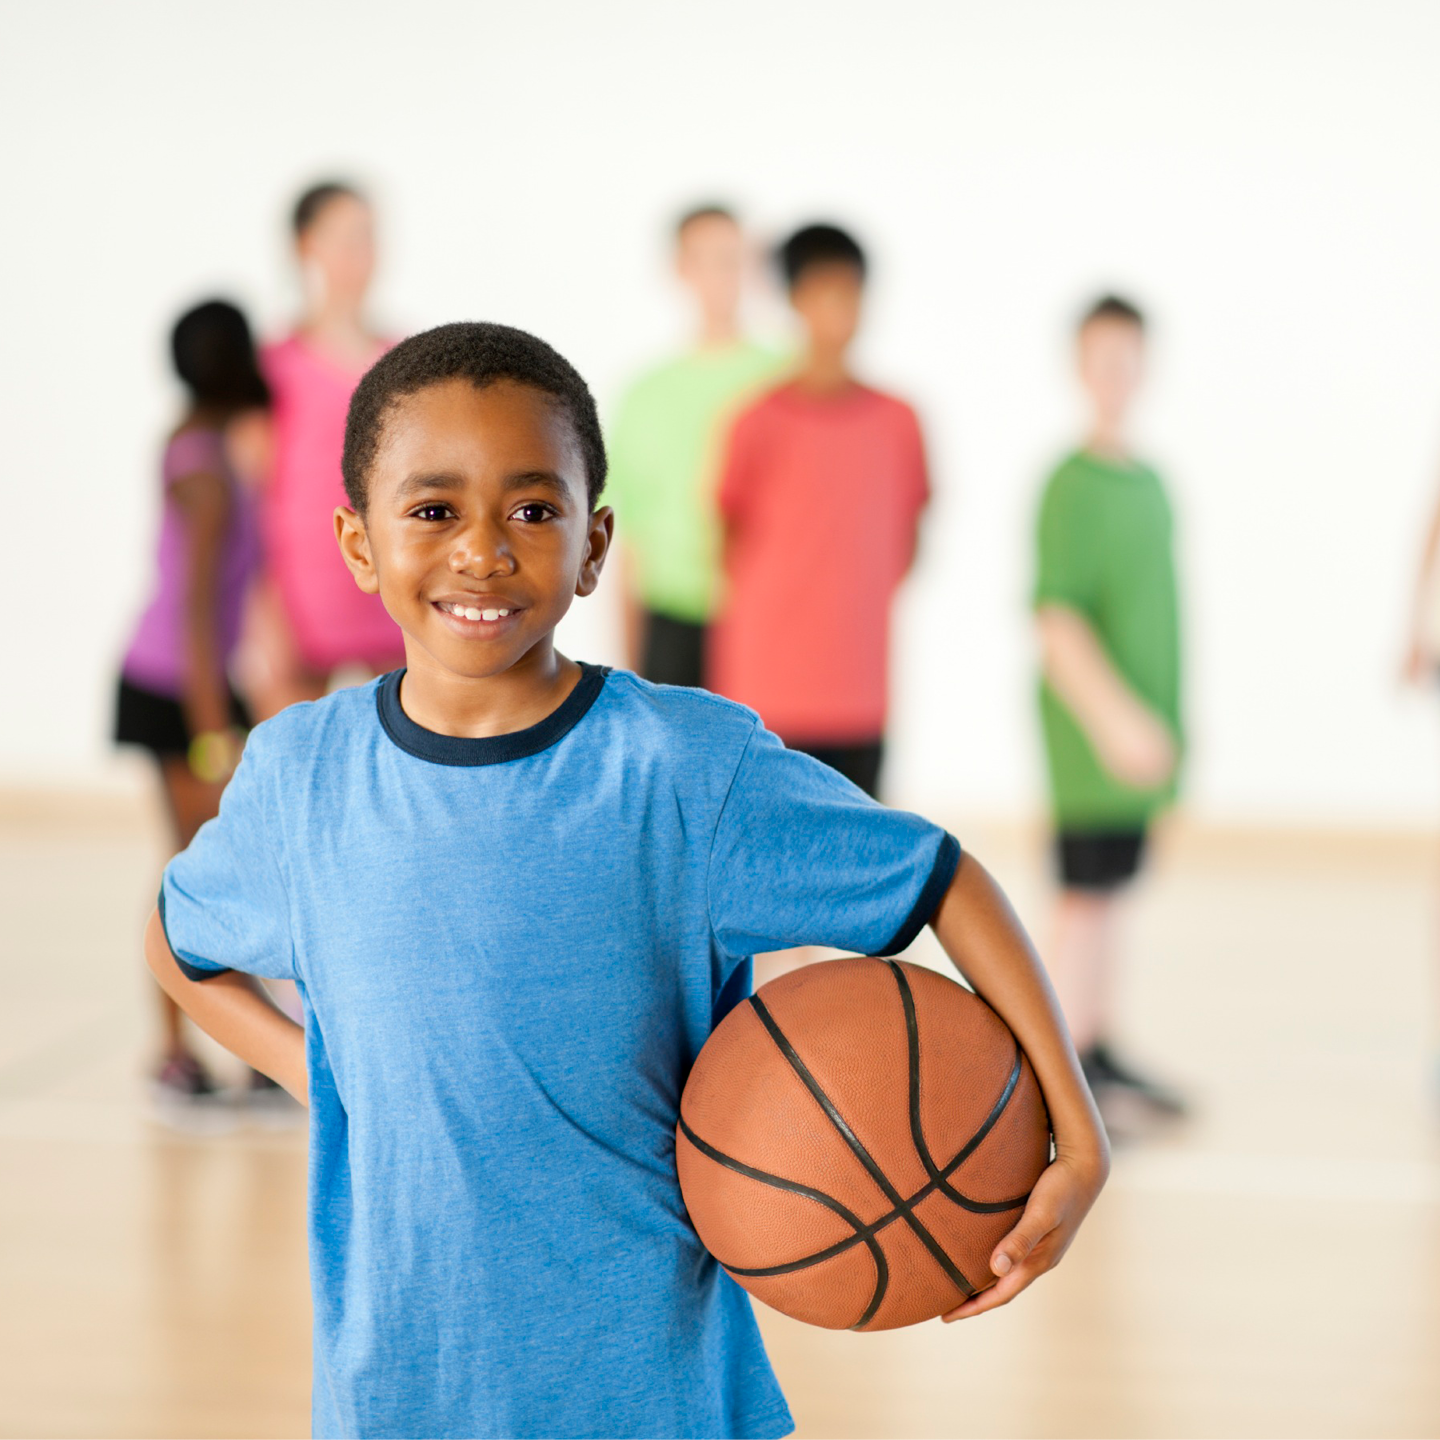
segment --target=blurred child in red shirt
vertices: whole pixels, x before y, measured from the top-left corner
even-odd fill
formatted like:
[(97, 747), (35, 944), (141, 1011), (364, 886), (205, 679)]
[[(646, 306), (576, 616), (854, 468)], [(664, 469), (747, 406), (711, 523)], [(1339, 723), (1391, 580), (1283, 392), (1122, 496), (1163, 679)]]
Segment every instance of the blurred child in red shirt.
[(797, 231), (781, 247), (778, 258), (805, 337), (799, 372), (741, 412), (733, 424), (720, 482), (719, 505), (725, 528), (726, 599), (711, 658), (710, 688), (754, 708), (789, 747), (815, 755), (874, 796), (877, 789), (886, 726), (889, 625), (892, 599), (915, 554), (918, 521), (929, 494), (923, 439), (912, 407), (855, 379), (847, 358), (860, 318), (867, 261), (857, 241), (837, 227), (816, 224)]

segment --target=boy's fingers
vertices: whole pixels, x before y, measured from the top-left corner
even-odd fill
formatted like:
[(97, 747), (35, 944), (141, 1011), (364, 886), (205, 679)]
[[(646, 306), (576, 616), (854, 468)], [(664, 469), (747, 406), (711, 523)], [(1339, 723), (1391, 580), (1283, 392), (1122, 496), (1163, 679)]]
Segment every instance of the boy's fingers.
[(997, 1246), (990, 1259), (990, 1268), (996, 1276), (1003, 1278), (1024, 1262), (1041, 1240), (1055, 1228), (1058, 1219), (1045, 1204), (1036, 1204), (1033, 1197), (1017, 1225)]
[(1013, 1269), (1007, 1275), (985, 1290), (972, 1297), (942, 1317), (946, 1323), (974, 1316), (1006, 1304), (1022, 1291), (1048, 1267), (1044, 1266), (1021, 1265)]
[(946, 1322), (971, 1317), (1006, 1304), (1043, 1274), (1053, 1268), (1062, 1250), (1046, 1238), (1031, 1249), (1025, 1261), (1016, 1264), (994, 1284), (966, 1301), (942, 1317)]

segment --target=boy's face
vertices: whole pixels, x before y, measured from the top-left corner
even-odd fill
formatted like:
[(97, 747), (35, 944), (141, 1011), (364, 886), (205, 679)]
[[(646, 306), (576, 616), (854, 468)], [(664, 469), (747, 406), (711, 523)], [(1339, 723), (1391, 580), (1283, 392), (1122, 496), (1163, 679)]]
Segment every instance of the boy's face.
[(811, 265), (801, 271), (790, 291), (791, 304), (803, 323), (812, 349), (830, 354), (839, 354), (849, 346), (858, 328), (863, 296), (863, 277), (858, 267), (842, 260)]
[(1112, 425), (1124, 420), (1143, 378), (1144, 340), (1142, 329), (1130, 321), (1119, 317), (1102, 316), (1086, 323), (1080, 331), (1077, 346), (1077, 357), (1080, 380), (1101, 420)]
[(589, 595), (597, 584), (613, 526), (609, 507), (590, 512), (583, 458), (571, 424), (559, 402), (531, 387), (505, 381), (478, 388), (460, 378), (402, 397), (389, 411), (368, 480), (368, 509), (364, 521), (344, 506), (335, 515), (337, 540), (358, 586), (376, 594), (404, 633), (409, 664), (424, 656), (454, 675), (479, 679), (508, 670), (548, 639), (576, 595)]
[(744, 241), (739, 225), (727, 217), (710, 215), (693, 220), (685, 226), (678, 238), (675, 269), (682, 282), (691, 290), (705, 314), (720, 319), (733, 319), (739, 308), (746, 260)]

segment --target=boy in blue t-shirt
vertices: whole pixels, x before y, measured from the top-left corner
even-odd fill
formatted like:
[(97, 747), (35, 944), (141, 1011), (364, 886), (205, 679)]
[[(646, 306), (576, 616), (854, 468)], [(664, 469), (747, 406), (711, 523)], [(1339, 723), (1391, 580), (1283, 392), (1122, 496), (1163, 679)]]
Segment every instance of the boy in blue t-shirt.
[[(254, 731), (218, 815), (168, 868), (145, 942), (154, 974), (203, 1029), (310, 1105), (309, 1229), (315, 1323), (314, 1426), (318, 1436), (782, 1436), (792, 1425), (744, 1296), (702, 1248), (685, 1214), (674, 1168), (674, 1132), (683, 1082), (712, 1026), (749, 988), (751, 954), (806, 944), (893, 954), (930, 921), (951, 958), (1017, 1033), (1045, 1090), (1058, 1153), (991, 1263), (1000, 1279), (949, 1319), (1001, 1305), (1061, 1257), (1106, 1176), (1107, 1146), (1042, 968), (997, 887), (946, 833), (916, 816), (881, 808), (820, 762), (785, 749), (749, 711), (700, 691), (661, 687), (559, 656), (552, 633), (574, 598), (594, 591), (611, 538), (611, 511), (597, 505), (607, 465), (594, 401), (579, 374), (542, 341), (506, 326), (457, 323), (403, 341), (369, 371), (352, 399), (343, 464), (349, 507), (335, 511), (336, 538), (360, 589), (377, 594), (405, 634), (407, 669), (283, 712)], [(294, 979), (305, 1004), (302, 1028), (271, 1005), (251, 976)]]

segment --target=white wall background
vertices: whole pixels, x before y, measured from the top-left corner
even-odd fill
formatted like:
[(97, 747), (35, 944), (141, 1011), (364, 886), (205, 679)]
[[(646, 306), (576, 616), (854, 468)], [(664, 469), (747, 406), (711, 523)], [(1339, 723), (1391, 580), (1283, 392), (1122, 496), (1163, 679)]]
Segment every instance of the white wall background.
[[(1440, 465), (1440, 11), (1430, 0), (980, 3), (965, 0), (490, 3), (9, 3), (0, 50), (3, 562), (0, 566), (0, 782), (106, 784), (118, 773), (106, 740), (114, 665), (148, 582), (158, 446), (175, 401), (164, 367), (164, 333), (177, 308), (211, 291), (234, 293), (272, 330), (291, 307), (283, 213), (300, 185), (331, 172), (357, 176), (381, 198), (385, 251), (376, 313), (396, 332), (465, 316), (501, 319), (537, 330), (575, 360), (604, 401), (678, 329), (663, 269), (666, 222), (692, 197), (732, 196), (767, 235), (816, 216), (853, 223), (876, 256), (865, 369), (920, 404), (930, 435), (938, 494), (919, 569), (897, 616), (895, 796), (942, 814), (1029, 810), (1041, 795), (1025, 606), (1032, 510), (1041, 473), (1076, 430), (1066, 333), (1075, 308), (1102, 285), (1132, 291), (1156, 317), (1155, 376), (1142, 428), (1182, 512), (1194, 752), (1191, 809), (1217, 819), (1415, 824), (1440, 808), (1434, 713), (1395, 683), (1412, 564)], [(603, 592), (566, 623), (570, 652), (613, 659), (615, 611)]]

